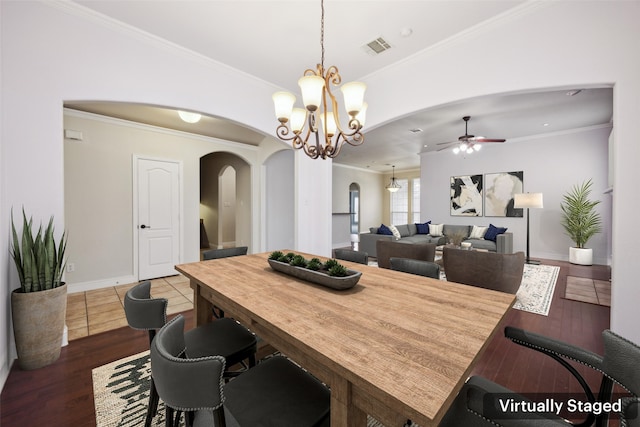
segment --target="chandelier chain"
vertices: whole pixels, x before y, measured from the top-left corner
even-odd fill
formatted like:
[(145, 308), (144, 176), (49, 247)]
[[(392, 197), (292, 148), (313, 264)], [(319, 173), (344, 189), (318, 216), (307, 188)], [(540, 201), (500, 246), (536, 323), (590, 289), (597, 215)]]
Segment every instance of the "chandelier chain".
[(324, 14), (325, 16), (324, 9), (324, 1), (322, 0), (321, 3), (321, 66), (324, 71), (324, 58), (325, 54), (324, 41)]

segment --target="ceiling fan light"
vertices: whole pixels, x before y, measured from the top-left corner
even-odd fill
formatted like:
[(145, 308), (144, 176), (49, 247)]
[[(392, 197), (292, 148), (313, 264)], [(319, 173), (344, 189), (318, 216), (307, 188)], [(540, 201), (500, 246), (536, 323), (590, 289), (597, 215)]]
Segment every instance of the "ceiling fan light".
[(458, 154), (460, 152), (460, 148), (457, 146), (452, 149), (452, 150), (454, 154)]
[(475, 144), (474, 143), (473, 148), (475, 151), (479, 151), (481, 149), (482, 145), (480, 144)]
[(466, 143), (461, 143), (459, 148), (460, 148), (461, 151), (467, 151), (468, 147), (468, 144)]
[(470, 147), (468, 147), (466, 151), (467, 154), (470, 154), (474, 152), (472, 148)]

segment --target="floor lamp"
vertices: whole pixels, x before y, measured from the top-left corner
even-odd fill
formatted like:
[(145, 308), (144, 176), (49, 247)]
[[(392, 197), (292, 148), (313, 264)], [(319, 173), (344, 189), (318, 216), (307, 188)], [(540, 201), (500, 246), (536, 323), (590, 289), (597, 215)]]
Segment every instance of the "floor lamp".
[(543, 193), (522, 193), (514, 195), (514, 208), (527, 208), (527, 217), (526, 250), (526, 264), (540, 264), (540, 261), (532, 260), (530, 258), (530, 237), (529, 214), (529, 208), (543, 208)]

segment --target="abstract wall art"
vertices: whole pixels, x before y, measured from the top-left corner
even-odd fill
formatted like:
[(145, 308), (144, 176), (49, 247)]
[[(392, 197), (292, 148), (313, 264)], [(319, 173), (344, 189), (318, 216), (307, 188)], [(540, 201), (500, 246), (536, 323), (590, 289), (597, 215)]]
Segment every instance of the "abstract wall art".
[(484, 200), (485, 216), (500, 217), (523, 217), (523, 208), (514, 208), (514, 194), (522, 193), (524, 188), (523, 181), (523, 171), (517, 171), (515, 172), (509, 172), (485, 174), (485, 185)]
[(478, 175), (452, 176), (450, 180), (450, 214), (453, 216), (483, 216), (483, 178), (479, 173)]

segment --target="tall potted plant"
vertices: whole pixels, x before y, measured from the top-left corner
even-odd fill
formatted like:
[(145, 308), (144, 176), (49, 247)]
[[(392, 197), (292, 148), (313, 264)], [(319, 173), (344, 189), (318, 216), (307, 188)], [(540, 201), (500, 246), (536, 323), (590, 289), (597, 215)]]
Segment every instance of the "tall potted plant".
[(562, 215), (562, 224), (567, 235), (575, 242), (576, 246), (570, 248), (569, 259), (571, 263), (583, 265), (592, 265), (593, 261), (593, 252), (591, 248), (585, 248), (587, 241), (593, 236), (602, 230), (602, 223), (600, 214), (594, 208), (601, 202), (589, 200), (593, 184), (591, 178), (581, 184), (574, 185), (569, 192), (564, 195), (561, 205)]
[(66, 312), (67, 296), (67, 287), (62, 281), (65, 263), (66, 236), (62, 234), (58, 244), (55, 240), (54, 235), (53, 216), (49, 221), (48, 226), (43, 230), (41, 223), (37, 231), (33, 228), (32, 218), (28, 220), (23, 208), (23, 221), (21, 235), (17, 233), (11, 212), (12, 230), (11, 254), (16, 266), (21, 286), (12, 292), (11, 299), (13, 325), (19, 366), (25, 370), (35, 369), (54, 363), (60, 356)]

